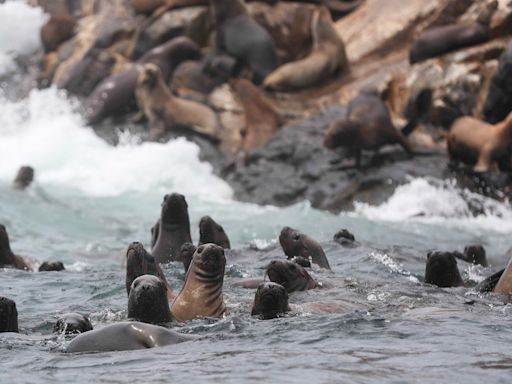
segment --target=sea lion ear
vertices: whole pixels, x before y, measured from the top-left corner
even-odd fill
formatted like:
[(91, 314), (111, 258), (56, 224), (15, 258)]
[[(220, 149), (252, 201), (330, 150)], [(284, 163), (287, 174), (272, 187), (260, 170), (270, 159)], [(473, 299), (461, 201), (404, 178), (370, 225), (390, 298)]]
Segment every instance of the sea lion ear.
[(433, 252), (431, 251), (430, 250), (427, 254), (427, 260), (430, 259), (431, 256)]

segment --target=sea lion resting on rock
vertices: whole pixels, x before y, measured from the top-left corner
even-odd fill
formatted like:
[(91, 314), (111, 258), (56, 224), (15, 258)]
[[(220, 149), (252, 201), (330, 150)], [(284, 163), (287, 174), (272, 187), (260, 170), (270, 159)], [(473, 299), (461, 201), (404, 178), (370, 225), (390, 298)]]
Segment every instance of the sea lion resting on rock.
[(286, 260), (273, 260), (267, 267), (266, 273), (271, 281), (282, 285), (289, 294), (295, 291), (303, 291), (316, 288), (318, 284), (302, 266), (292, 261)]
[(502, 122), (492, 125), (479, 120), (473, 117), (465, 116), (455, 120), (450, 129), (447, 142), (448, 144), (448, 151), (451, 158), (474, 166), (474, 171), (479, 172), (485, 172), (501, 162), (506, 165), (510, 166), (512, 146), (512, 112)]
[(28, 166), (22, 166), (18, 171), (18, 172), (13, 183), (13, 188), (19, 190), (23, 190), (27, 188), (33, 182), (34, 178), (34, 170), (32, 167)]
[(311, 258), (311, 262), (316, 264), (323, 268), (330, 269), (329, 263), (325, 254), (325, 253), (319, 243), (310, 237), (304, 234), (299, 231), (289, 227), (284, 227), (279, 236), (279, 241), (282, 248), (288, 259), (298, 256), (303, 257), (307, 259)]
[(200, 237), (198, 245), (209, 243), (213, 243), (225, 249), (231, 249), (229, 238), (221, 225), (216, 222), (209, 216), (204, 216), (200, 219), (199, 226), (199, 231)]
[(9, 238), (6, 229), (4, 225), (0, 224), (0, 267), (12, 266), (14, 268), (23, 270), (30, 271), (31, 269), (30, 265), (25, 261), (23, 257), (16, 255), (11, 251)]
[(168, 88), (158, 67), (153, 64), (145, 64), (142, 71), (139, 75), (137, 82), (136, 93), (137, 104), (149, 121), (149, 134), (152, 139), (158, 139), (167, 131), (175, 129), (184, 129), (206, 137), (217, 142), (220, 129), (219, 122), (215, 113), (207, 106), (193, 101), (179, 98), (173, 95)]
[(430, 252), (427, 256), (427, 260), (425, 272), (425, 283), (433, 284), (442, 287), (455, 287), (464, 286), (464, 283), (461, 277), (457, 266), (457, 262), (453, 254), (449, 252), (439, 252)]
[[(376, 96), (367, 94), (361, 94), (349, 103), (348, 107), (347, 116), (340, 119), (331, 124), (324, 139), (324, 146), (330, 149), (334, 149), (338, 147), (345, 147), (355, 151), (356, 161), (356, 166), (359, 166), (361, 161), (361, 150), (378, 150), (381, 146), (397, 143), (401, 145), (408, 154), (413, 154), (413, 150), (411, 146), (404, 135), (393, 126), (388, 108), (382, 100)], [(404, 127), (402, 131), (410, 132), (412, 123)]]
[(12, 300), (5, 297), (0, 297), (0, 332), (18, 332), (18, 315), (16, 307), (16, 303)]
[(74, 35), (77, 22), (74, 17), (66, 15), (62, 15), (58, 16), (51, 16), (49, 20), (41, 27), (40, 34), (42, 44), (46, 53), (56, 50), (62, 42), (66, 41)]
[(151, 348), (175, 344), (195, 339), (192, 335), (181, 334), (163, 327), (139, 322), (123, 322), (106, 326), (106, 327), (81, 334), (72, 340), (66, 349), (67, 353), (86, 352), (94, 352), (117, 351), (131, 350)]
[(222, 292), (224, 275), (226, 261), (223, 248), (214, 244), (205, 244), (198, 247), (194, 255), (185, 279), (183, 287), (171, 308), (172, 315), (176, 320), (181, 322), (203, 317), (221, 317), (225, 315), (227, 311), (223, 298)]
[(128, 317), (141, 322), (157, 324), (172, 322), (172, 319), (167, 298), (167, 288), (164, 282), (158, 277), (151, 275), (143, 275), (136, 278), (132, 283), (129, 295), (128, 306)]
[(87, 317), (77, 313), (69, 313), (64, 315), (59, 318), (54, 326), (53, 331), (58, 333), (71, 334), (82, 333), (94, 330), (90, 321)]
[(296, 90), (312, 86), (319, 83), (332, 75), (339, 70), (343, 70), (348, 68), (348, 62), (343, 41), (342, 40), (334, 27), (329, 11), (325, 7), (321, 7), (315, 13), (312, 20), (312, 25), (313, 47), (311, 53), (303, 59), (282, 65), (266, 77), (263, 84), (265, 87), (278, 90)]

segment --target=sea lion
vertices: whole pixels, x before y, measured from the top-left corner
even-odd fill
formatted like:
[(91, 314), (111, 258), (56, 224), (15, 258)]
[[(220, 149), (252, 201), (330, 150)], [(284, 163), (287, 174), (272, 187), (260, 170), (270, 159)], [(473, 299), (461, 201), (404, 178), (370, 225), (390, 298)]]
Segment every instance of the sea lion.
[(139, 13), (150, 14), (160, 7), (166, 4), (167, 0), (130, 0), (130, 4), (136, 13)]
[(16, 307), (16, 303), (12, 300), (5, 297), (0, 297), (0, 332), (18, 332), (18, 315)]
[(502, 122), (492, 125), (472, 117), (466, 116), (461, 117), (454, 121), (450, 129), (447, 141), (449, 154), (451, 159), (457, 161), (459, 160), (470, 165), (474, 165), (473, 171), (478, 172), (486, 172), (497, 166), (501, 162), (510, 166), (512, 146), (512, 112)]
[(235, 97), (243, 107), (245, 118), (245, 126), (241, 133), (242, 137), (241, 150), (247, 153), (251, 152), (267, 143), (270, 138), (277, 132), (284, 122), (281, 116), (272, 104), (262, 93), (256, 86), (246, 79), (232, 79), (229, 84), (234, 93)]
[(351, 232), (346, 229), (342, 229), (335, 233), (335, 234), (333, 238), (334, 241), (341, 245), (345, 246), (349, 246), (353, 245), (355, 241), (355, 237)]
[(167, 323), (172, 321), (167, 294), (167, 288), (164, 282), (158, 277), (151, 275), (143, 275), (136, 278), (131, 285), (128, 302), (128, 317), (141, 322), (157, 324)]
[(200, 245), (208, 243), (212, 243), (227, 249), (231, 248), (229, 239), (227, 235), (222, 226), (217, 223), (209, 216), (204, 216), (200, 219), (199, 226), (199, 232), (200, 236), (198, 245)]
[(190, 230), (190, 222), (188, 212), (188, 206), (184, 196), (177, 193), (173, 193), (164, 197), (161, 208), (161, 216), (158, 228), (158, 236), (155, 245), (152, 250), (153, 256), (158, 263), (165, 263), (171, 261), (179, 261), (179, 257), (181, 248), (184, 243), (192, 242)]
[(348, 61), (343, 41), (334, 27), (329, 11), (323, 5), (314, 13), (311, 24), (313, 40), (313, 45), (311, 53), (306, 57), (297, 61), (284, 64), (268, 75), (263, 82), (264, 87), (271, 89), (288, 91), (301, 89), (309, 87), (319, 83), (328, 78), (338, 71), (342, 71), (348, 69)]
[(409, 58), (411, 64), (412, 64), (462, 48), (483, 43), (489, 40), (489, 28), (477, 22), (469, 22), (451, 25), (437, 27), (424, 31), (416, 38), (412, 45)]
[(167, 291), (167, 296), (169, 300), (173, 300), (176, 296), (169, 284), (159, 264), (155, 260), (155, 258), (146, 251), (141, 243), (137, 242), (132, 242), (128, 247), (126, 254), (126, 273), (125, 284), (128, 296), (130, 295), (130, 292), (133, 281), (138, 277), (144, 275), (152, 275), (158, 277), (164, 284)]
[[(124, 71), (111, 75), (100, 82), (86, 99), (84, 105), (84, 116), (88, 124), (94, 124), (98, 123), (105, 118), (111, 116), (120, 115), (135, 107), (135, 89), (139, 72), (139, 68), (135, 65)], [(193, 41), (186, 37), (178, 37), (166, 43), (152, 49), (135, 62), (141, 65), (148, 63), (156, 64), (161, 71), (165, 81), (167, 81), (176, 67), (183, 61), (199, 59), (201, 54), (198, 46)]]
[(271, 72), (276, 68), (278, 63), (275, 45), (271, 35), (252, 18), (249, 14), (243, 0), (210, 0), (210, 4), (212, 8), (216, 26), (216, 48), (222, 52), (225, 52), (237, 58), (240, 64), (246, 66), (252, 70), (254, 82), (258, 84)]
[(223, 298), (222, 291), (225, 267), (226, 261), (223, 248), (214, 244), (205, 244), (199, 246), (194, 254), (191, 264), (187, 273), (183, 287), (173, 304), (171, 310), (173, 317), (178, 321), (182, 322), (203, 317), (221, 317), (225, 315), (227, 311)]
[(82, 333), (87, 332), (93, 330), (93, 327), (90, 321), (86, 316), (76, 313), (69, 313), (64, 315), (59, 318), (54, 326), (53, 331), (57, 333), (72, 334)]
[(187, 272), (192, 261), (193, 256), (197, 248), (192, 244), (192, 243), (188, 242), (183, 244), (180, 250), (180, 258), (182, 261), (184, 265), (185, 273)]
[(74, 36), (77, 21), (74, 17), (67, 15), (54, 16), (54, 15), (41, 27), (40, 34), (42, 44), (46, 53), (56, 50), (60, 44)]
[(470, 245), (465, 247), (462, 253), (458, 252), (454, 252), (454, 256), (459, 259), (472, 264), (476, 265), (480, 265), (484, 267), (488, 267), (488, 264), (486, 256), (486, 252), (483, 246), (479, 245)]
[(149, 121), (149, 134), (151, 139), (159, 139), (166, 131), (173, 130), (183, 130), (195, 133), (217, 142), (220, 129), (219, 122), (215, 113), (207, 106), (191, 100), (182, 99), (175, 96), (170, 92), (158, 67), (153, 64), (145, 64), (137, 80), (136, 93), (137, 104)]
[(286, 226), (281, 231), (279, 237), (279, 241), (282, 248), (288, 259), (298, 256), (303, 257), (307, 259), (311, 258), (311, 262), (316, 264), (323, 268), (330, 269), (329, 263), (323, 250), (319, 243), (310, 237), (292, 228)]
[(464, 283), (462, 279), (457, 266), (457, 262), (453, 254), (449, 252), (440, 252), (437, 251), (433, 252), (429, 252), (427, 256), (425, 275), (425, 283), (432, 284), (442, 287), (455, 287), (464, 286)]
[(290, 293), (297, 291), (303, 291), (316, 288), (318, 284), (302, 266), (292, 261), (286, 260), (272, 260), (267, 267), (266, 273), (271, 281), (281, 285)]
[(95, 352), (118, 351), (142, 349), (151, 348), (175, 344), (195, 339), (195, 336), (182, 334), (160, 326), (138, 322), (122, 322), (106, 326), (103, 328), (84, 333), (78, 336), (72, 340), (66, 349), (67, 353), (86, 352)]
[(0, 267), (12, 266), (14, 268), (23, 270), (30, 271), (31, 269), (30, 265), (25, 261), (23, 257), (16, 255), (11, 251), (9, 238), (6, 229), (4, 225), (0, 224)]
[[(389, 110), (385, 104), (379, 97), (368, 94), (361, 94), (349, 103), (347, 112), (347, 116), (335, 121), (330, 125), (324, 138), (324, 146), (330, 149), (334, 149), (338, 147), (345, 147), (355, 152), (356, 162), (356, 166), (359, 167), (361, 162), (361, 152), (363, 149), (368, 150), (377, 150), (382, 146), (396, 143), (400, 144), (409, 155), (413, 155), (413, 149), (404, 135), (393, 126)], [(409, 128), (409, 123), (404, 130)]]
[(504, 271), (500, 271), (501, 275), (493, 291), (494, 293), (501, 294), (511, 295), (512, 293), (512, 257)]
[(61, 261), (51, 262), (44, 261), (39, 267), (38, 271), (40, 272), (57, 271), (61, 271), (65, 270), (64, 264)]
[(256, 291), (252, 309), (251, 312), (251, 316), (258, 316), (262, 319), (271, 319), (276, 318), (285, 313), (291, 310), (288, 301), (288, 292), (282, 285), (271, 282), (267, 282), (259, 285)]
[(22, 166), (18, 171), (18, 172), (13, 183), (13, 188), (19, 190), (23, 190), (27, 188), (33, 182), (34, 178), (34, 169), (30, 166)]

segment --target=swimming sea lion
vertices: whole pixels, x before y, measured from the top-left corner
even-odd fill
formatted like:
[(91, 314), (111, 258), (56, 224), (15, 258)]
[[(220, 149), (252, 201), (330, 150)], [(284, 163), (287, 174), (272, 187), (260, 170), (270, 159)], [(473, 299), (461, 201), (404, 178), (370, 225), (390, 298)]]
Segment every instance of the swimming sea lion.
[(425, 283), (433, 284), (442, 287), (453, 287), (464, 286), (464, 283), (462, 279), (457, 266), (457, 262), (453, 254), (449, 252), (430, 252), (427, 256), (425, 275)]
[(343, 41), (337, 32), (334, 26), (329, 12), (326, 7), (321, 6), (315, 13), (313, 17), (311, 26), (313, 39), (313, 45), (311, 53), (306, 57), (297, 61), (284, 64), (268, 75), (263, 82), (264, 87), (279, 90), (296, 90), (312, 86), (330, 77), (336, 72), (340, 70), (344, 70), (348, 68), (348, 62)]
[(34, 170), (32, 167), (28, 166), (22, 166), (18, 171), (18, 172), (13, 183), (13, 188), (15, 189), (22, 190), (26, 188), (31, 184), (34, 179)]
[(510, 295), (512, 294), (512, 258), (511, 258), (507, 266), (503, 272), (502, 272), (497, 284), (493, 291), (494, 293)]
[(263, 319), (270, 319), (275, 318), (289, 311), (290, 309), (288, 302), (288, 292), (282, 285), (271, 282), (267, 282), (259, 285), (256, 292), (251, 313), (252, 316), (259, 316)]
[(512, 112), (502, 122), (492, 125), (472, 117), (466, 116), (458, 118), (451, 126), (447, 141), (450, 158), (455, 160), (459, 160), (467, 164), (474, 165), (474, 172), (486, 172), (497, 166), (501, 162), (510, 165), (512, 146)]
[(184, 196), (177, 193), (173, 193), (169, 195), (165, 195), (162, 204), (161, 213), (161, 217), (159, 222), (158, 235), (155, 245), (152, 250), (153, 256), (158, 263), (165, 263), (171, 261), (179, 261), (179, 257), (181, 248), (184, 243), (192, 242), (190, 230), (190, 222), (188, 212), (188, 206)]
[(234, 79), (229, 82), (231, 88), (234, 92), (235, 97), (239, 101), (243, 108), (245, 117), (245, 126), (241, 133), (242, 139), (241, 150), (245, 152), (251, 152), (256, 149), (263, 146), (277, 132), (284, 122), (281, 116), (272, 104), (262, 93), (257, 87), (248, 80), (239, 78), (241, 79)]
[(253, 19), (249, 14), (243, 0), (210, 0), (210, 4), (212, 8), (216, 26), (216, 46), (221, 52), (225, 52), (237, 58), (241, 65), (245, 65), (251, 69), (254, 81), (259, 84), (267, 75), (277, 67), (277, 56), (274, 42), (270, 34)]
[(117, 351), (131, 350), (151, 348), (175, 344), (195, 339), (192, 335), (181, 334), (163, 327), (139, 322), (122, 322), (106, 326), (103, 328), (84, 333), (78, 336), (72, 340), (66, 349), (67, 353), (86, 352), (94, 352)]
[(0, 332), (18, 332), (18, 315), (16, 307), (16, 303), (12, 300), (5, 297), (0, 297)]
[(480, 265), (484, 267), (488, 267), (488, 263), (486, 257), (486, 252), (483, 246), (479, 245), (470, 245), (465, 247), (463, 253), (458, 252), (454, 252), (454, 256), (459, 259), (475, 265)]
[(57, 333), (71, 334), (82, 333), (94, 330), (90, 321), (86, 316), (76, 313), (69, 313), (64, 315), (59, 318), (54, 326), (53, 331)]
[(199, 232), (200, 236), (198, 245), (209, 243), (213, 243), (226, 249), (230, 249), (230, 243), (229, 239), (222, 226), (216, 222), (209, 216), (204, 216), (200, 219), (199, 226)]
[(311, 276), (302, 266), (292, 261), (286, 260), (274, 260), (267, 265), (266, 273), (271, 281), (281, 285), (290, 293), (297, 291), (303, 291), (316, 288), (318, 286), (316, 281)]
[(54, 262), (50, 262), (44, 261), (40, 266), (38, 270), (40, 272), (57, 271), (61, 271), (65, 270), (65, 268), (63, 263), (59, 261)]
[(216, 114), (207, 106), (193, 101), (179, 98), (173, 95), (168, 88), (158, 67), (153, 64), (145, 64), (138, 78), (135, 92), (138, 106), (148, 119), (149, 123), (149, 134), (152, 139), (159, 139), (166, 131), (180, 129), (190, 131), (208, 138), (217, 141), (220, 128)]
[(296, 256), (300, 256), (307, 259), (311, 258), (311, 262), (316, 264), (323, 268), (330, 269), (329, 263), (323, 250), (319, 243), (310, 237), (304, 234), (299, 231), (289, 227), (283, 227), (279, 236), (279, 241), (282, 248), (288, 259), (290, 259)]
[(351, 232), (346, 229), (342, 229), (335, 233), (333, 240), (341, 245), (346, 246), (350, 246), (351, 244), (352, 246), (355, 241), (355, 237)]
[(69, 39), (74, 35), (77, 22), (74, 17), (66, 15), (61, 15), (57, 16), (51, 16), (49, 20), (41, 27), (40, 34), (42, 44), (46, 53), (56, 50), (60, 44)]
[(23, 270), (30, 271), (31, 269), (30, 265), (20, 256), (16, 255), (11, 251), (9, 239), (6, 229), (4, 225), (0, 224), (0, 267), (12, 266), (14, 268)]
[(349, 103), (348, 107), (347, 116), (340, 119), (331, 124), (324, 138), (324, 146), (330, 149), (334, 149), (338, 147), (343, 147), (348, 148), (355, 152), (356, 160), (356, 166), (359, 166), (361, 161), (361, 150), (377, 150), (383, 145), (399, 143), (410, 156), (413, 152), (411, 146), (404, 135), (393, 126), (388, 108), (382, 100), (376, 96), (368, 94), (361, 94)]
[(489, 28), (477, 22), (468, 22), (459, 24), (436, 27), (422, 32), (413, 43), (410, 53), (410, 63), (412, 64), (462, 48), (483, 43), (489, 40)]
[(198, 247), (193, 257), (192, 262), (187, 273), (183, 287), (173, 304), (171, 308), (172, 315), (176, 320), (181, 322), (203, 317), (221, 317), (226, 314), (227, 310), (224, 302), (222, 293), (224, 274), (226, 261), (223, 248), (214, 244), (205, 244)]
[[(100, 82), (86, 100), (84, 104), (85, 118), (88, 124), (94, 124), (98, 123), (105, 118), (111, 116), (119, 115), (135, 107), (135, 89), (140, 70), (135, 65), (130, 68), (122, 72), (111, 75)], [(182, 61), (199, 59), (201, 54), (198, 46), (193, 41), (186, 37), (178, 37), (166, 43), (152, 49), (139, 59), (136, 63), (139, 64), (152, 63), (159, 67), (159, 68), (166, 83), (174, 70)]]
[(143, 275), (136, 278), (131, 285), (128, 302), (128, 317), (141, 322), (157, 324), (166, 323), (172, 321), (167, 294), (167, 289), (164, 282), (158, 277), (151, 275)]

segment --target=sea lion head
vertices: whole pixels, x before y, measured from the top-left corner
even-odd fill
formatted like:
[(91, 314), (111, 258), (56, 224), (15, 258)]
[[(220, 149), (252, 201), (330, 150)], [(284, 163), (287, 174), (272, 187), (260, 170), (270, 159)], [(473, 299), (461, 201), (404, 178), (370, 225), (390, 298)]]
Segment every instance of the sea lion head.
[(314, 288), (316, 286), (316, 282), (302, 266), (294, 262), (287, 260), (274, 260), (269, 263), (266, 273), (271, 281), (281, 285), (290, 293), (296, 291), (302, 291)]
[(356, 121), (351, 120), (347, 118), (342, 118), (331, 123), (324, 137), (323, 145), (329, 149), (334, 149), (341, 146), (350, 146), (354, 141), (354, 139), (359, 131), (360, 127), (360, 123)]
[(69, 313), (64, 315), (59, 318), (54, 326), (53, 331), (57, 333), (74, 334), (78, 333), (82, 333), (93, 330), (92, 325), (90, 321), (86, 316), (76, 313)]
[(151, 275), (143, 275), (136, 278), (131, 285), (128, 304), (128, 317), (144, 322), (156, 324), (170, 322), (172, 319), (167, 296), (167, 289), (163, 281), (158, 277)]
[(52, 262), (44, 261), (40, 266), (38, 270), (40, 272), (57, 271), (61, 271), (65, 270), (64, 264), (60, 261)]
[(488, 265), (486, 257), (486, 252), (483, 246), (479, 245), (468, 245), (470, 246), (465, 246), (464, 251), (464, 257), (465, 255), (467, 261), (471, 263), (476, 265), (480, 265), (484, 267), (487, 267)]
[(425, 283), (433, 284), (442, 287), (451, 287), (464, 286), (464, 283), (460, 275), (455, 257), (452, 253), (446, 252), (431, 252), (427, 255), (427, 259), (425, 275)]
[(287, 226), (285, 226), (281, 231), (279, 237), (279, 241), (282, 248), (288, 259), (292, 258), (296, 256), (309, 257), (309, 253), (307, 247), (305, 239), (306, 235), (297, 230)]
[(142, 86), (150, 88), (154, 88), (158, 83), (162, 76), (160, 70), (156, 64), (148, 63), (143, 66), (138, 78), (138, 83)]
[(28, 166), (22, 166), (18, 171), (17, 175), (14, 181), (14, 188), (17, 189), (24, 189), (28, 187), (32, 182), (34, 179), (34, 170), (32, 167)]
[(209, 216), (204, 216), (200, 219), (199, 226), (199, 230), (200, 234), (199, 245), (203, 244), (210, 243), (216, 244), (224, 248), (229, 249), (230, 247), (230, 243), (229, 239), (222, 226), (216, 222)]
[(165, 194), (161, 207), (161, 219), (163, 223), (172, 224), (189, 224), (188, 206), (186, 200), (184, 196), (178, 193), (174, 193), (170, 194)]
[(12, 300), (5, 297), (0, 297), (0, 332), (18, 332), (18, 315), (16, 307), (16, 303)]
[(139, 276), (147, 274), (158, 275), (159, 273), (156, 262), (153, 256), (147, 252), (141, 243), (137, 242), (132, 242), (128, 247), (126, 254), (126, 261), (127, 265), (126, 270), (126, 278), (125, 282), (128, 296), (130, 294), (130, 290), (133, 282)]
[(289, 311), (288, 298), (288, 292), (282, 285), (271, 282), (267, 282), (259, 285), (256, 292), (251, 313), (252, 316), (258, 315), (263, 319), (270, 319), (278, 317), (284, 313)]
[(186, 272), (187, 272), (189, 268), (192, 261), (193, 256), (196, 250), (196, 248), (192, 243), (188, 242), (186, 242), (181, 246), (180, 253), (180, 258), (184, 265), (185, 271)]
[(225, 268), (226, 260), (223, 248), (215, 244), (209, 243), (198, 246), (193, 257), (192, 264), (196, 273), (200, 277), (206, 277), (208, 278), (215, 277), (222, 282)]

